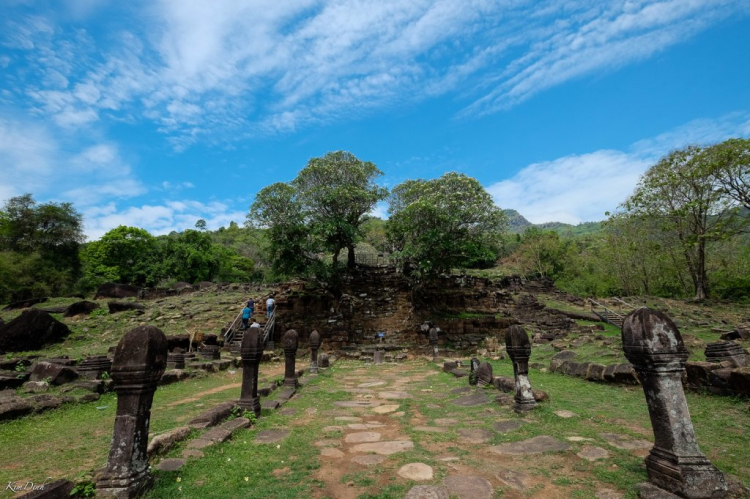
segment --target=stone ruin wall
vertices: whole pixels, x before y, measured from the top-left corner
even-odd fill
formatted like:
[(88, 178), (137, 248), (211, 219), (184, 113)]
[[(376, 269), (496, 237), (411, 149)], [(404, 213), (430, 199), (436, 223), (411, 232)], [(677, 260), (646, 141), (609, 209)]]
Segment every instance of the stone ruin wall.
[(386, 345), (428, 346), (427, 334), (419, 327), (426, 322), (431, 322), (441, 329), (440, 344), (449, 343), (458, 348), (474, 347), (487, 336), (502, 338), (506, 329), (513, 324), (531, 324), (535, 328), (550, 331), (565, 331), (570, 328), (571, 320), (547, 308), (533, 296), (524, 294), (514, 297), (514, 292), (526, 291), (553, 291), (549, 283), (525, 282), (518, 278), (508, 278), (497, 280), (466, 276), (444, 277), (423, 290), (417, 302), (404, 276), (391, 269), (362, 269), (346, 281), (342, 287), (343, 294), (338, 298), (329, 293), (308, 290), (300, 283), (276, 295), (277, 322), (275, 340), (279, 340), (285, 330), (294, 329), (300, 333), (300, 339), (305, 342), (313, 330), (320, 332), (325, 349), (336, 350), (376, 344), (378, 331), (386, 332)]

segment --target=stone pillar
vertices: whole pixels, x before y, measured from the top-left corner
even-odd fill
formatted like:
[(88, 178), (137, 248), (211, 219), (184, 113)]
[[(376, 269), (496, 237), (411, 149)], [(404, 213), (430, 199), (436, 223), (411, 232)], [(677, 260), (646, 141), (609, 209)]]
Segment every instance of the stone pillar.
[(666, 314), (646, 308), (641, 308), (630, 313), (625, 319), (622, 329), (622, 339), (625, 356), (632, 364), (642, 385), (647, 402), (656, 443), (645, 460), (650, 483), (662, 489), (685, 498), (718, 498), (726, 496), (727, 486), (724, 476), (711, 464), (698, 447), (681, 381), (688, 352), (676, 326)]
[(310, 335), (309, 340), (309, 344), (311, 352), (311, 361), (309, 371), (309, 373), (314, 374), (318, 374), (318, 350), (321, 344), (320, 337), (319, 333), (314, 330)]
[(516, 325), (512, 325), (508, 330), (505, 337), (506, 341), (506, 350), (513, 364), (515, 380), (515, 411), (519, 413), (525, 412), (536, 407), (536, 403), (528, 377), (528, 362), (531, 352), (531, 344), (528, 336), (524, 329)]
[(376, 350), (373, 355), (373, 358), (374, 364), (382, 364), (384, 360), (384, 356), (385, 352), (380, 350)]
[(437, 361), (438, 351), (438, 329), (434, 327), (429, 329), (429, 342), (432, 348), (433, 356), (433, 361)]
[(253, 411), (257, 418), (261, 414), (261, 407), (258, 392), (258, 380), (259, 366), (262, 356), (261, 333), (259, 327), (250, 327), (244, 334), (241, 347), (241, 355), (243, 370), (243, 375), (240, 400), (238, 402), (239, 407), (244, 410), (249, 410)]
[(101, 497), (132, 498), (142, 493), (151, 483), (147, 453), (150, 411), (157, 384), (165, 370), (167, 355), (167, 339), (160, 329), (152, 326), (140, 326), (128, 332), (116, 347), (111, 375), (117, 395), (117, 412), (115, 420), (113, 439), (106, 468), (96, 479), (97, 496)]
[(296, 354), (298, 347), (298, 333), (294, 330), (288, 330), (283, 337), (283, 347), (285, 355), (285, 375), (284, 386), (296, 389), (298, 385), (295, 369)]
[(477, 384), (477, 379), (478, 369), (481, 362), (476, 358), (472, 358), (470, 362), (469, 384), (473, 386)]

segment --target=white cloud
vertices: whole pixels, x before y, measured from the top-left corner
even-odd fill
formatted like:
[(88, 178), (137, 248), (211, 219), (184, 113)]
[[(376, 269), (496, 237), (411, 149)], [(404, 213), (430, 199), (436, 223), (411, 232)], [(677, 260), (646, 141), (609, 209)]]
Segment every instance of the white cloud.
[(601, 150), (586, 154), (568, 156), (527, 166), (509, 179), (492, 184), (487, 189), (499, 206), (516, 210), (534, 224), (554, 221), (575, 224), (586, 221), (604, 220), (606, 211), (614, 211), (633, 191), (640, 176), (663, 155), (673, 149), (692, 144), (706, 145), (734, 137), (750, 137), (750, 113), (732, 113), (714, 120), (706, 119), (695, 120), (656, 137), (634, 143), (627, 151)]
[(161, 205), (151, 205), (133, 206), (118, 210), (114, 202), (101, 207), (91, 207), (83, 211), (84, 218), (85, 232), (90, 241), (98, 239), (108, 231), (120, 225), (133, 226), (145, 229), (154, 235), (160, 235), (167, 234), (173, 231), (182, 231), (186, 229), (193, 229), (197, 220), (204, 219), (207, 223), (207, 229), (215, 230), (223, 226), (227, 226), (233, 221), (242, 224), (247, 212), (236, 210), (224, 203), (218, 202), (204, 203), (192, 200), (171, 201)]
[[(130, 115), (154, 121), (178, 151), (200, 140), (225, 141), (252, 135), (294, 131), (305, 126), (360, 117), (377, 109), (456, 91), (468, 105), (461, 115), (472, 116), (500, 111), (569, 80), (614, 69), (651, 56), (731, 16), (747, 15), (750, 4), (741, 0), (542, 0), (538, 2), (478, 0), (385, 0), (377, 3), (358, 0), (305, 0), (282, 2), (271, 0), (196, 1), (161, 0), (132, 11), (127, 31), (108, 34), (114, 45), (97, 52), (101, 40), (79, 29), (73, 33), (40, 16), (6, 22), (2, 44), (28, 53), (26, 65), (11, 65), (15, 90), (31, 105), (54, 117), (58, 125), (67, 129), (84, 128), (102, 119), (132, 119)], [(100, 1), (86, 0), (73, 17), (100, 11)]]

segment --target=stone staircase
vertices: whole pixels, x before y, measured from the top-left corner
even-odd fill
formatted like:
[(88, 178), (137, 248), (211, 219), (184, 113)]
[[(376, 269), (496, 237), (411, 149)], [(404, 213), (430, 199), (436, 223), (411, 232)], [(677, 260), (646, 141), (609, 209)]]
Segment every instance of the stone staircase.
[(619, 310), (616, 311), (592, 299), (588, 300), (591, 306), (591, 311), (605, 322), (616, 326), (621, 329), (625, 318), (630, 312), (637, 308), (618, 298), (613, 298), (617, 303)]

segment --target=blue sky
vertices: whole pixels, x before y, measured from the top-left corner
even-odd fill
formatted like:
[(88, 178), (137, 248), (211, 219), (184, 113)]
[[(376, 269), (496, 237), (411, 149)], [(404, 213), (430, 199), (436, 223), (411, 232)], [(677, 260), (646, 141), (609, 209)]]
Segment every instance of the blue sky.
[(120, 2), (112, 0), (5, 0), (0, 29), (0, 201), (30, 191), (38, 201), (71, 201), (84, 216), (87, 234), (92, 240), (120, 224), (135, 225), (157, 234), (193, 227), (200, 217), (212, 228), (243, 220), (257, 191), (273, 182), (291, 180), (309, 159), (340, 148), (377, 164), (384, 173), (381, 183), (389, 188), (408, 178), (434, 178), (450, 170), (477, 177), (503, 208), (515, 208), (533, 222), (601, 220), (631, 193), (640, 175), (667, 151), (693, 143), (706, 144), (750, 133), (750, 3), (745, 0), (485, 0), (330, 0), (163, 0)]

